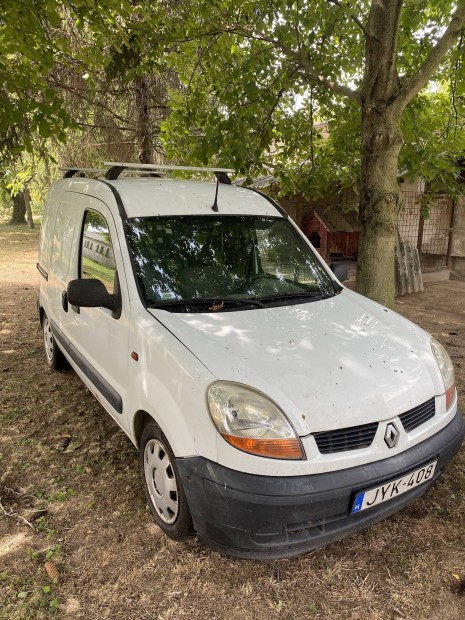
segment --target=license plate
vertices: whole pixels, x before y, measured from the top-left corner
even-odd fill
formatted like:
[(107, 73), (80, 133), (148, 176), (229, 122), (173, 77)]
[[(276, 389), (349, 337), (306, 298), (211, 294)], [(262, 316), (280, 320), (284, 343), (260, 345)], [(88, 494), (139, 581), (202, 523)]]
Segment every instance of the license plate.
[(437, 464), (437, 460), (416, 470), (402, 477), (384, 484), (378, 487), (361, 492), (356, 495), (351, 514), (357, 513), (399, 496), (420, 485), (425, 483), (433, 477)]

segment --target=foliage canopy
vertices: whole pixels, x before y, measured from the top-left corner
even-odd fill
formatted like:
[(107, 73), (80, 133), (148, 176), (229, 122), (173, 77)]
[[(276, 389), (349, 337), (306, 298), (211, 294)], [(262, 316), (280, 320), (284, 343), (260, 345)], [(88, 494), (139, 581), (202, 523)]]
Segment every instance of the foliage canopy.
[[(23, 2), (5, 0), (0, 21), (0, 104), (5, 112), (0, 120), (0, 154), (4, 168), (23, 150), (44, 152), (50, 144), (68, 139), (70, 127), (95, 126), (94, 102), (121, 122), (123, 85), (133, 81), (138, 102), (135, 124), (117, 128), (119, 137), (129, 130), (142, 147), (139, 155), (143, 160), (152, 158), (149, 77), (159, 77), (167, 68), (174, 77), (170, 116), (163, 126), (167, 156), (182, 162), (225, 165), (249, 176), (265, 169), (279, 176), (283, 192), (320, 196), (351, 186), (359, 189), (361, 236), (357, 280), (360, 292), (391, 305), (393, 298), (394, 229), (401, 202), (397, 180), (398, 171), (459, 190), (457, 162), (464, 152), (465, 85), (463, 63), (463, 30), (465, 22), (465, 0), (200, 0), (196, 3), (137, 0), (75, 0), (71, 3), (54, 0)], [(73, 109), (76, 95), (90, 104), (87, 111)], [(69, 75), (78, 83), (70, 87)]]
[[(247, 173), (273, 169), (281, 178), (284, 192), (302, 191), (308, 195), (317, 196), (344, 187), (358, 183), (360, 175), (361, 102), (367, 63), (366, 38), (371, 1), (298, 1), (248, 2), (230, 0), (226, 2), (197, 2), (194, 7), (178, 6), (178, 22), (184, 26), (172, 35), (187, 52), (172, 59), (182, 77), (186, 88), (173, 96), (173, 112), (166, 124), (166, 146), (172, 158), (180, 158), (188, 152), (192, 162), (206, 163), (214, 159)], [(399, 170), (451, 185), (457, 177), (456, 163), (464, 149), (465, 88), (463, 34), (459, 33), (447, 58), (439, 64), (434, 74), (435, 86), (411, 101), (401, 121), (405, 141), (400, 155)], [(403, 4), (398, 27), (395, 60), (399, 90), (409, 82), (428, 58), (447, 28), (456, 2), (407, 0)]]

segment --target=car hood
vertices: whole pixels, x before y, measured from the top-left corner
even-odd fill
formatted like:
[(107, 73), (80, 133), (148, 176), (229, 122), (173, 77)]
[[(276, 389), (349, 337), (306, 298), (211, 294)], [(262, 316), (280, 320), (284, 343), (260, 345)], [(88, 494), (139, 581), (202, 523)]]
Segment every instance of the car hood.
[(258, 389), (277, 403), (286, 414), (300, 435), (392, 418), (424, 402), (433, 396), (444, 392), (442, 379), (430, 348), (430, 337), (421, 329), (397, 314), (345, 288), (341, 293), (329, 299), (286, 306), (211, 313), (172, 313), (157, 309), (149, 311), (200, 360), (217, 379), (237, 382)]

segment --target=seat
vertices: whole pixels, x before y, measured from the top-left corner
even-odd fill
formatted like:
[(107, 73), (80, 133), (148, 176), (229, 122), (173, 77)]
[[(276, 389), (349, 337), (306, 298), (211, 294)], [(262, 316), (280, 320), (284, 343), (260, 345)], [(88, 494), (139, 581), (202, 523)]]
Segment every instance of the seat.
[(181, 274), (179, 280), (179, 287), (184, 299), (190, 299), (200, 297), (221, 297), (227, 294), (231, 288), (232, 280), (230, 273), (224, 266), (218, 265), (212, 265), (201, 264), (190, 266), (184, 269)]

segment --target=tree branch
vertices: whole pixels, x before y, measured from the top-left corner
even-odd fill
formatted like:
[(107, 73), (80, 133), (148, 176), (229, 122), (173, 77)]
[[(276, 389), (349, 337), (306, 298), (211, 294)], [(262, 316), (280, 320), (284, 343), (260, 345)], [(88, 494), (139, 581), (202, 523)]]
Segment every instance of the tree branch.
[(7, 517), (19, 519), (21, 520), (27, 525), (34, 531), (35, 531), (35, 529), (33, 525), (26, 519), (17, 513), (12, 511), (8, 512), (5, 509), (0, 500), (0, 509), (6, 518)]
[(123, 117), (118, 114), (108, 106), (101, 101), (97, 101), (81, 92), (80, 90), (67, 85), (61, 82), (57, 79), (55, 75), (51, 74), (49, 77), (49, 81), (52, 85), (56, 87), (67, 91), (71, 93), (77, 97), (91, 104), (99, 107), (107, 112), (116, 119), (130, 126), (131, 124), (128, 119)]
[[(216, 24), (209, 30), (203, 31), (189, 37), (178, 39), (173, 43), (177, 44), (184, 43), (198, 39), (221, 35), (227, 33), (231, 34), (235, 33), (247, 39), (251, 39), (270, 43), (275, 49), (279, 49), (286, 56), (288, 60), (291, 60), (298, 66), (293, 69), (302, 76), (307, 78), (336, 93), (347, 97), (361, 104), (361, 96), (359, 90), (355, 90), (331, 80), (320, 74), (311, 64), (307, 55), (302, 50), (296, 51), (280, 42), (280, 41), (260, 31), (237, 23), (229, 27), (220, 27)], [(170, 51), (169, 46), (165, 51)]]
[(76, 122), (77, 125), (81, 127), (85, 127), (93, 129), (115, 130), (131, 132), (135, 132), (136, 130), (135, 128), (120, 126), (113, 126), (95, 123)]
[(265, 118), (262, 123), (261, 122), (260, 128), (262, 132), (262, 139), (261, 144), (263, 141), (263, 132), (266, 125), (270, 120), (275, 111), (279, 104), (283, 94), (284, 94), (284, 89), (281, 89), (278, 93), (276, 99), (274, 103), (268, 112)]
[(296, 51), (289, 47), (283, 44), (278, 40), (259, 31), (255, 32), (243, 26), (235, 30), (241, 35), (247, 38), (268, 42), (281, 51), (288, 59), (293, 61), (297, 65), (294, 69), (301, 76), (311, 80), (338, 94), (348, 97), (360, 104), (361, 100), (360, 92), (333, 81), (320, 74), (313, 68), (307, 55), (302, 51)]
[(191, 72), (190, 78), (187, 87), (187, 91), (189, 92), (191, 88), (193, 81), (198, 69), (202, 62), (204, 57), (211, 49), (218, 40), (218, 39), (221, 34), (212, 35), (211, 40), (205, 48), (201, 48), (199, 51), (198, 57), (194, 66)]
[[(366, 28), (362, 22), (356, 15), (350, 14), (349, 13), (349, 18), (358, 26), (363, 33), (366, 39), (368, 39), (372, 36)], [(345, 7), (344, 7), (343, 3), (338, 0), (328, 0), (329, 3), (334, 4), (340, 8), (345, 11)]]
[[(304, 57), (299, 60), (304, 76), (315, 81), (326, 88), (336, 93), (347, 97), (360, 104), (361, 100), (360, 92), (358, 90), (354, 90), (349, 87), (343, 85), (329, 79), (315, 71), (308, 60)], [(299, 73), (298, 68), (296, 73)]]
[(425, 86), (436, 70), (452, 46), (458, 35), (464, 27), (465, 23), (465, 1), (461, 0), (446, 30), (431, 51), (429, 55), (416, 73), (412, 76), (404, 81), (397, 97), (397, 101), (405, 106), (409, 103), (418, 92)]

